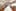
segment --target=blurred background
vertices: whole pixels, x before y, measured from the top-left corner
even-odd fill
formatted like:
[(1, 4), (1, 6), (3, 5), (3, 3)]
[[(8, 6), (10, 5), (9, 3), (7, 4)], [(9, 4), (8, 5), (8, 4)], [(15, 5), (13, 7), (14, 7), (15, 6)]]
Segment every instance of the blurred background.
[[(4, 11), (12, 11), (12, 8), (10, 8), (10, 3), (11, 3), (16, 0), (0, 0), (0, 9), (2, 5), (3, 6), (5, 3), (8, 4), (8, 5), (5, 9), (4, 7)], [(7, 2), (8, 3), (6, 3), (6, 2)]]

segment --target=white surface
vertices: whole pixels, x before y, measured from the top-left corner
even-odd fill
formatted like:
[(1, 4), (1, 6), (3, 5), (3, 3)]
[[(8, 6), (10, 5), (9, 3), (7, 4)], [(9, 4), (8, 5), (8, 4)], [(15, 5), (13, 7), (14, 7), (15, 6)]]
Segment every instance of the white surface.
[(11, 6), (6, 6), (8, 7), (3, 10), (6, 11), (11, 11), (13, 10), (9, 7)]
[(16, 6), (16, 3), (14, 3), (10, 6)]

